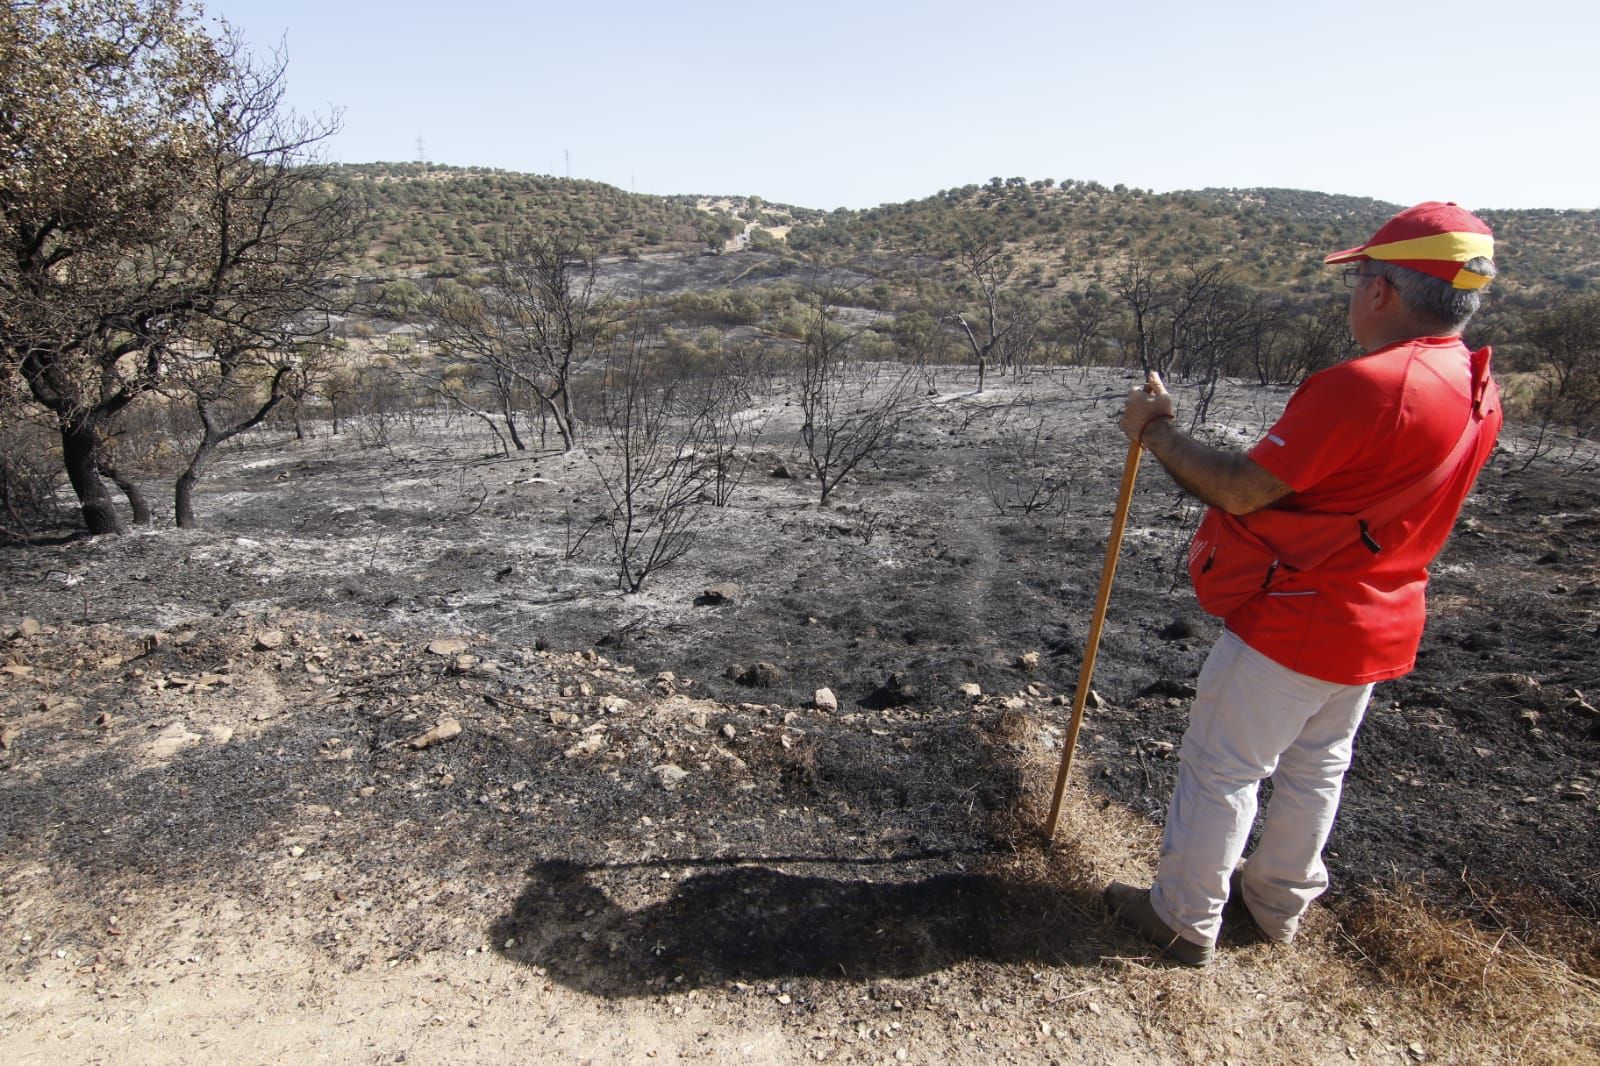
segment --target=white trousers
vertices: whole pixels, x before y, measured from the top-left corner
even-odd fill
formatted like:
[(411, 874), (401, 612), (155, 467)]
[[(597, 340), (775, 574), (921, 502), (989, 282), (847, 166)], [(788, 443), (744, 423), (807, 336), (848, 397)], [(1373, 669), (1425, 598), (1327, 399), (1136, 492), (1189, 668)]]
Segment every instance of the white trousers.
[(1242, 855), (1256, 814), (1259, 782), (1270, 775), (1274, 785), (1257, 846), (1243, 871), (1244, 895), (1252, 917), (1272, 941), (1291, 940), (1307, 907), (1327, 888), (1328, 876), (1321, 856), (1336, 815), (1357, 732), (1374, 685), (1336, 685), (1286, 669), (1225, 631), (1205, 662), (1180, 751), (1180, 777), (1170, 805), (1151, 900), (1155, 913), (1175, 932), (1196, 944), (1216, 941), (1231, 874)]

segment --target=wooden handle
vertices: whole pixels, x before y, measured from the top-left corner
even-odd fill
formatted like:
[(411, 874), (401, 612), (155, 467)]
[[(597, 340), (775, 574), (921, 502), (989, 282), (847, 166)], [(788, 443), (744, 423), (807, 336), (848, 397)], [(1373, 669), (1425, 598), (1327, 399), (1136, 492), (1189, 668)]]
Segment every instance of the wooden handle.
[(1047, 842), (1053, 842), (1060, 816), (1064, 794), (1091, 684), (1098, 646), (1113, 584), (1117, 562), (1142, 450), (1138, 441), (1131, 441), (1126, 456), (1118, 502), (1110, 534), (1091, 625), (1085, 648), (1062, 757), (1056, 779), (1053, 798), (1046, 828)]

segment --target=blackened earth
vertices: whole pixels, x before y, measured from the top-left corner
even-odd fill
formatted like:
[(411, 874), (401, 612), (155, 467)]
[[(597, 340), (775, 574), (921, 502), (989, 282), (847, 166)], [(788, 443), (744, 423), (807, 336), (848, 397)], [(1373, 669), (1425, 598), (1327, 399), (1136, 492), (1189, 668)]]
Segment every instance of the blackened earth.
[[(5, 848), (95, 885), (97, 878), (269, 878), (249, 860), (265, 834), (304, 808), (370, 807), (325, 830), (376, 881), (422, 849), (507, 900), (493, 942), (579, 986), (615, 992), (667, 981), (924, 972), (951, 958), (1090, 960), (1105, 946), (1078, 940), (1058, 912), (1094, 906), (994, 864), (1037, 843), (1022, 800), (1050, 787), (1017, 752), (1022, 732), (1058, 744), (1078, 675), (1126, 448), (1111, 422), (1129, 375), (1037, 371), (974, 395), (967, 372), (931, 373), (898, 446), (851, 476), (826, 508), (796, 449), (795, 412), (777, 395), (751, 409), (765, 424), (730, 506), (705, 510), (692, 554), (632, 595), (618, 593), (602, 532), (580, 535), (604, 501), (589, 455), (496, 455), (479, 429), (435, 415), (253, 442), (231, 453), (201, 488), (201, 531), (164, 530), (0, 551), (0, 627), (35, 617), (60, 638), (54, 650), (18, 636), (18, 653), (73, 680), (54, 719), (9, 702), (0, 826)], [(1433, 572), (1431, 624), (1414, 674), (1379, 687), (1362, 733), (1329, 853), (1334, 908), (1374, 885), (1414, 884), (1468, 913), (1484, 897), (1527, 895), (1600, 917), (1600, 664), (1600, 480), (1591, 450), (1530, 461), (1513, 428)], [(1138, 481), (1072, 786), (1087, 801), (1162, 819), (1195, 678), (1219, 624), (1198, 611), (1178, 565), (1199, 511), (1152, 465)], [(227, 743), (133, 770), (105, 742), (98, 714), (153, 730), (167, 722), (147, 692), (152, 675), (189, 686), (224, 662), (235, 679), (227, 700), (251, 700), (250, 671), (294, 669), (298, 682), (262, 689), (294, 701)], [(1271, 419), (1287, 392), (1239, 387), (1219, 401), (1205, 433), (1224, 444), (1248, 443)], [(407, 740), (445, 711), (470, 717), (460, 740), (416, 750)], [(423, 650), (432, 638), (461, 635), (494, 672)], [(289, 646), (266, 656), (251, 641), (275, 625), (295, 633)], [(671, 791), (659, 786), (666, 764), (688, 771)], [(838, 695), (837, 712), (812, 705), (821, 687)], [(606, 947), (650, 940), (644, 957)]]

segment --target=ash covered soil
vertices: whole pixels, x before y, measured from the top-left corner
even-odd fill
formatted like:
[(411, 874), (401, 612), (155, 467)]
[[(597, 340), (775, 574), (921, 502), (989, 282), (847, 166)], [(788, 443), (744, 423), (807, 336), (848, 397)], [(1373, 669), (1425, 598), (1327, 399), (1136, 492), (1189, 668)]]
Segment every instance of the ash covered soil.
[[(1358, 960), (1339, 958), (1339, 916), (1376, 887), (1417, 884), (1447, 912), (1475, 918), (1483, 900), (1518, 896), (1591, 921), (1600, 913), (1600, 751), (1597, 550), (1600, 484), (1591, 455), (1524, 465), (1508, 435), (1433, 572), (1431, 623), (1416, 673), (1377, 689), (1328, 854), (1334, 884), (1301, 947), (1278, 953), (1227, 932), (1221, 964), (1201, 976), (1153, 972), (1140, 946), (1106, 922), (1095, 894), (1107, 876), (1147, 878), (1195, 676), (1217, 630), (1181, 581), (1180, 559), (1199, 512), (1148, 462), (1138, 482), (1058, 848), (1043, 849), (1039, 836), (1089, 623), (1126, 446), (1112, 425), (1128, 375), (1037, 371), (973, 395), (969, 376), (941, 372), (897, 447), (847, 480), (826, 508), (794, 451), (797, 415), (779, 396), (751, 410), (765, 427), (730, 506), (706, 509), (693, 553), (634, 595), (619, 594), (601, 536), (578, 537), (604, 499), (589, 455), (490, 455), (482, 432), (440, 417), (387, 426), (385, 444), (358, 447), (355, 433), (251, 442), (222, 461), (196, 500), (205, 526), (0, 551), (0, 843), (0, 943), (8, 991), (0, 1048), (24, 1049), (62, 1018), (78, 1020), (50, 1061), (91, 1061), (142, 1034), (132, 1061), (185, 1061), (209, 1046), (240, 1062), (327, 1048), (344, 1061), (493, 1061), (511, 1055), (720, 1060), (1327, 1061), (1439, 1054), (1499, 1056), (1495, 1043), (1461, 1043), (1459, 1018), (1376, 1012)], [(1218, 400), (1206, 434), (1237, 446), (1260, 434), (1288, 393), (1240, 388)], [(160, 1042), (164, 1018), (190, 1036)]]

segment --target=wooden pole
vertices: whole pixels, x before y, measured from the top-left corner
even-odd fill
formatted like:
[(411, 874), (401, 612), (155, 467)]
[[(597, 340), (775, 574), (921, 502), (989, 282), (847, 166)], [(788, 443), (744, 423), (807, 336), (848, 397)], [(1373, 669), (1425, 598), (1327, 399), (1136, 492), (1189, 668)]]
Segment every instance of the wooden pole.
[(1131, 441), (1126, 456), (1119, 497), (1109, 539), (1091, 625), (1085, 648), (1062, 757), (1057, 775), (1052, 803), (1046, 829), (1046, 842), (1053, 842), (1058, 824), (1065, 790), (1091, 684), (1097, 651), (1112, 588), (1122, 538), (1130, 505), (1142, 449), (1138, 441)]

